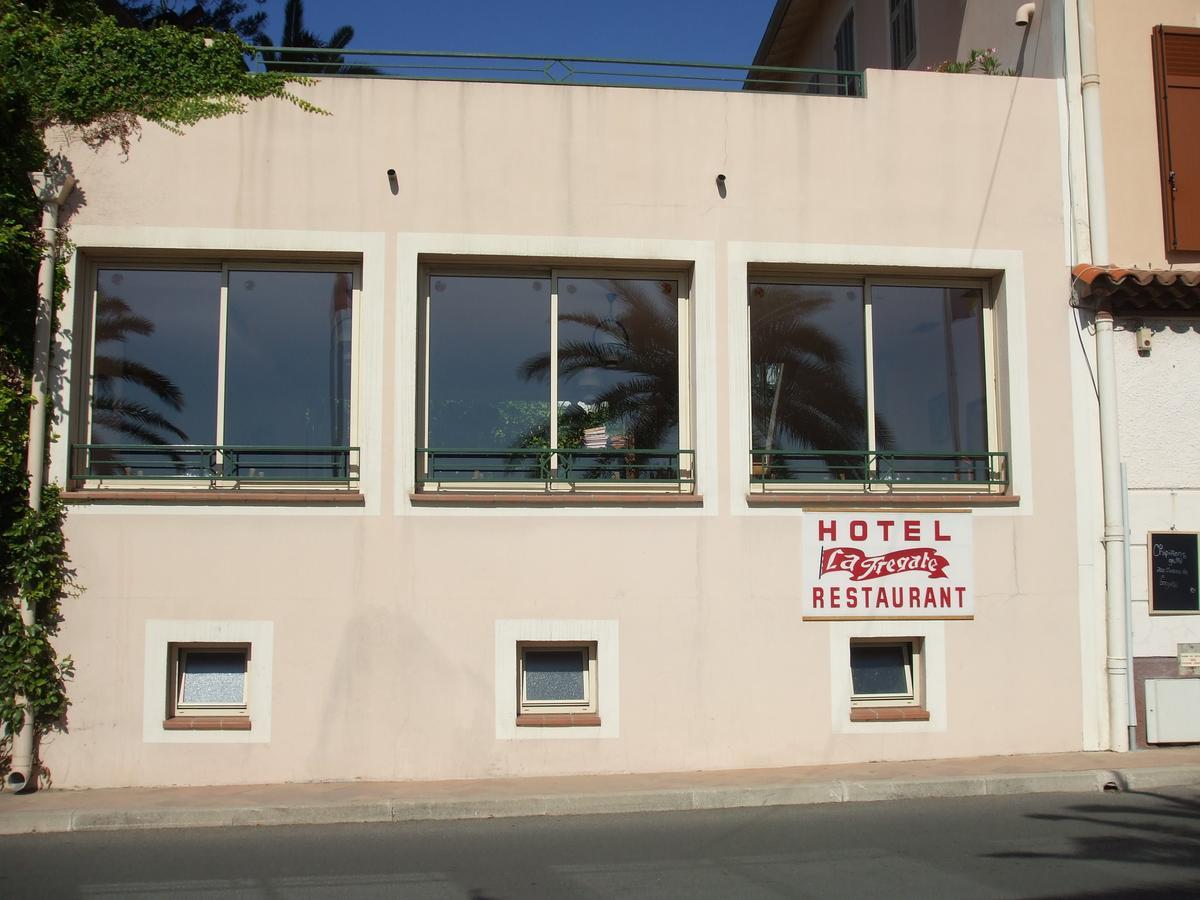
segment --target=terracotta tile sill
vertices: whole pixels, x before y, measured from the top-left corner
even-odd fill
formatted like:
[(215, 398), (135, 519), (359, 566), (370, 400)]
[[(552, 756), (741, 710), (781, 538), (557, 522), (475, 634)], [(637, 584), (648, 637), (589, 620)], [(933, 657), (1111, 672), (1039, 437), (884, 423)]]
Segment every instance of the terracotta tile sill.
[(919, 707), (853, 707), (850, 712), (850, 722), (892, 722), (915, 721), (929, 721), (930, 715), (927, 709)]
[(71, 504), (159, 504), (211, 506), (216, 505), (330, 505), (361, 506), (365, 503), (362, 493), (347, 491), (292, 491), (245, 489), (199, 489), (182, 490), (82, 489), (64, 491), (61, 496), (64, 501)]
[(838, 493), (781, 492), (749, 493), (747, 499), (749, 507), (781, 507), (815, 509), (876, 509), (897, 508), (908, 509), (931, 508), (939, 509), (993, 507), (1015, 507), (1020, 505), (1020, 496), (1009, 494), (914, 493), (870, 493), (866, 492)]
[(520, 492), (419, 491), (409, 493), (410, 502), (415, 506), (486, 507), (702, 507), (703, 495), (666, 492)]
[(163, 725), (164, 730), (169, 731), (193, 730), (200, 731), (251, 731), (251, 719), (246, 716), (177, 716), (164, 720)]
[(519, 714), (516, 719), (516, 725), (522, 727), (571, 727), (586, 726), (595, 727), (601, 724), (600, 715), (593, 713), (559, 713), (557, 714)]

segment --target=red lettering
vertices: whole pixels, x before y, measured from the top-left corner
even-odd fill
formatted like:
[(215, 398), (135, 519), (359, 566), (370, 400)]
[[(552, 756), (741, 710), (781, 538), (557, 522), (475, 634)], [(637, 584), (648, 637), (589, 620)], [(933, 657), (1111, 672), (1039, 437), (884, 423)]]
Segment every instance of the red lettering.
[(964, 602), (965, 587), (958, 587), (954, 590), (956, 590), (958, 597), (958, 608), (963, 608)]
[(909, 607), (919, 607), (921, 596), (921, 589), (918, 587), (909, 587)]
[(862, 520), (855, 520), (850, 523), (850, 539), (854, 541), (865, 541), (867, 537), (867, 523)]
[(830, 608), (835, 609), (840, 608), (839, 598), (840, 594), (840, 587), (831, 587), (829, 590), (829, 594)]
[(905, 540), (914, 542), (920, 540), (920, 522), (916, 520), (906, 520), (904, 523), (904, 536)]
[(836, 540), (836, 521), (818, 520), (818, 540), (823, 540), (827, 538), (831, 540)]
[(890, 540), (890, 531), (894, 523), (892, 520), (878, 520), (876, 524), (879, 526), (882, 532), (882, 536), (884, 541)]
[(934, 525), (934, 541), (944, 541), (946, 542), (951, 541), (951, 537), (942, 533), (940, 528), (941, 524), (941, 520), (935, 520)]
[(858, 589), (854, 587), (847, 587), (845, 592), (846, 606), (852, 609), (857, 607), (858, 603)]
[(937, 600), (934, 588), (930, 587), (926, 589), (924, 601), (924, 608), (936, 607), (937, 603)]
[(939, 588), (940, 600), (940, 606), (944, 608), (950, 608), (952, 596), (952, 589), (948, 587)]
[(824, 587), (812, 587), (812, 608), (816, 609), (824, 607)]

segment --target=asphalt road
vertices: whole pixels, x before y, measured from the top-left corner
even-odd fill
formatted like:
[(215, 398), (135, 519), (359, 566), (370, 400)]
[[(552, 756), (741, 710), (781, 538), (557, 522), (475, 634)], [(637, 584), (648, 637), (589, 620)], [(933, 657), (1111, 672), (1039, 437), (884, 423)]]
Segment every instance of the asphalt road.
[(0, 839), (0, 897), (273, 898), (418, 898), (422, 900), (585, 897), (626, 898), (923, 897), (971, 898), (1200, 896), (1200, 787), (1151, 793), (1044, 795), (646, 814), (315, 827), (137, 831), (19, 836)]

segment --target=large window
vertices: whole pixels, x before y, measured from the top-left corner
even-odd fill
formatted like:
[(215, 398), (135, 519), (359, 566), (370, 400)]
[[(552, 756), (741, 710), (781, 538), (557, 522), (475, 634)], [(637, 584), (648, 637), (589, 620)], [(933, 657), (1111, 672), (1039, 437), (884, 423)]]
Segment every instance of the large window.
[(585, 273), (552, 270), (512, 273), (433, 269), (424, 280), (422, 395), (424, 444), (418, 449), (418, 479), (426, 488), (536, 482), (548, 489), (586, 484), (611, 487), (690, 486), (693, 471), (687, 403), (686, 303), (683, 280), (677, 275)]
[(86, 480), (228, 482), (348, 482), (357, 477), (352, 398), (352, 340), (356, 274), (349, 268), (230, 263), (187, 266), (99, 265), (96, 269), (91, 316), (91, 372), (87, 423), (73, 454), (73, 476)]
[(756, 280), (750, 284), (751, 384), (753, 475), (757, 485), (822, 484), (886, 485), (890, 489), (934, 483), (992, 489), (1008, 482), (1004, 454), (995, 451), (990, 362), (990, 311), (985, 287), (980, 283), (828, 278), (811, 281)]

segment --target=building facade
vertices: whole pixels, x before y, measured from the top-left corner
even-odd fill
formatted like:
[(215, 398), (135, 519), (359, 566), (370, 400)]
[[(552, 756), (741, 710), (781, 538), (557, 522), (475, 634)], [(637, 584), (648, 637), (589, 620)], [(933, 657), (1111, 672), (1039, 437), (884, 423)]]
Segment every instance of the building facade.
[(1072, 423), (1077, 379), (1065, 349), (1078, 339), (1063, 302), (1072, 244), (1061, 82), (871, 69), (858, 96), (330, 78), (302, 90), (328, 117), (269, 102), (179, 136), (148, 129), (128, 157), (68, 147), (83, 197), (71, 214), (72, 282), (56, 354), (58, 408), (50, 471), (72, 503), (66, 531), (82, 594), (66, 602), (59, 650), (77, 662), (68, 730), (45, 737), (40, 754), (58, 787), (670, 771), (1061, 751), (1103, 747), (1097, 608), (1072, 461), (1088, 453)]

